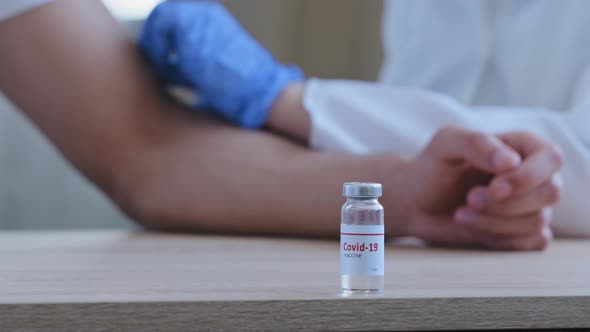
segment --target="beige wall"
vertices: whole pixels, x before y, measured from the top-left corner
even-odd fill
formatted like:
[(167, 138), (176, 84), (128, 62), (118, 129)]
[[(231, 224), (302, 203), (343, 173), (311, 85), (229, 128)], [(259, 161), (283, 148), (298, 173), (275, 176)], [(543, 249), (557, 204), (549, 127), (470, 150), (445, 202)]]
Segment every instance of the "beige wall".
[(381, 61), (381, 37), (380, 28), (382, 1), (369, 0), (223, 0), (225, 4), (250, 32), (283, 61), (296, 63), (302, 66), (308, 76), (331, 78), (345, 78), (369, 80), (375, 80)]

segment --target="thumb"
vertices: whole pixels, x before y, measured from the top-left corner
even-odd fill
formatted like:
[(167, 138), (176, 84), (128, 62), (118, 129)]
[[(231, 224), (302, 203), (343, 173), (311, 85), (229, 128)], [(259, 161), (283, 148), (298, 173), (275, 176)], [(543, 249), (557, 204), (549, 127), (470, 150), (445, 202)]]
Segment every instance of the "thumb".
[(421, 225), (417, 231), (416, 229), (416, 236), (426, 242), (432, 245), (446, 247), (456, 247), (475, 246), (479, 244), (471, 228), (453, 222), (451, 217), (442, 217), (425, 215), (419, 224)]
[(516, 151), (494, 135), (475, 131), (457, 127), (444, 127), (435, 135), (427, 149), (434, 157), (446, 162), (452, 163), (457, 162), (466, 162), (479, 170), (494, 174), (511, 170), (519, 166), (521, 162), (521, 157)]

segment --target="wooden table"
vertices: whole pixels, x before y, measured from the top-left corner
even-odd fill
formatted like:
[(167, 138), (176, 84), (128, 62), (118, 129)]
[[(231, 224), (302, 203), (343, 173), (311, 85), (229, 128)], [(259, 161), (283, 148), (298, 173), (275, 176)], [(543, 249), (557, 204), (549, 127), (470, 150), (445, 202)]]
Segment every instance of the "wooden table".
[(114, 232), (0, 232), (0, 330), (121, 330), (128, 331), (222, 329), (286, 330), (291, 329), (352, 330), (424, 330), (574, 328), (590, 327), (590, 241), (557, 241), (545, 252), (514, 253), (431, 249), (390, 245), (386, 254), (386, 290), (383, 296), (342, 298), (339, 294), (339, 246), (337, 241), (174, 235)]

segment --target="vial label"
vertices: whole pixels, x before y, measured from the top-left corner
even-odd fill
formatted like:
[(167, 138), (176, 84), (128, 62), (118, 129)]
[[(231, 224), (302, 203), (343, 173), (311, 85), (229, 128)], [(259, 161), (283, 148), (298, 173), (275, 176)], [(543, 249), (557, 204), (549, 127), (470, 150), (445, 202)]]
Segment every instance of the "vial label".
[(341, 262), (341, 275), (374, 276), (384, 276), (384, 225), (351, 225), (341, 224), (341, 246), (340, 250)]

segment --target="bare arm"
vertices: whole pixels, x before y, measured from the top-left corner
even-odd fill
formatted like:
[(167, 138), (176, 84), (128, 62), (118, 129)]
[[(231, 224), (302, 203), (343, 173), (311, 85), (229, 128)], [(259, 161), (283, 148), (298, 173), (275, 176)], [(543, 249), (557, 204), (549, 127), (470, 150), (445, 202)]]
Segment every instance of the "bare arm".
[[(393, 171), (403, 163), (398, 158), (381, 156), (361, 157), (313, 152), (271, 134), (237, 129), (200, 115), (192, 116), (165, 98), (131, 41), (127, 39), (123, 31), (98, 1), (60, 0), (0, 24), (0, 89), (29, 116), (73, 165), (105, 192), (125, 211), (150, 227), (169, 229), (322, 236), (337, 234), (341, 183), (352, 180), (392, 182)], [(389, 225), (389, 232), (403, 228)]]
[[(545, 247), (549, 237), (541, 228), (515, 230), (519, 237), (507, 237), (450, 222), (452, 218), (452, 206), (443, 213), (429, 211), (428, 206), (440, 206), (439, 197), (448, 200), (465, 197), (462, 185), (472, 180), (461, 165), (476, 165), (491, 172), (498, 172), (505, 168), (509, 149), (491, 136), (455, 129), (442, 130), (417, 159), (407, 161), (395, 156), (356, 156), (315, 152), (269, 133), (240, 130), (201, 115), (191, 114), (165, 98), (133, 44), (98, 1), (60, 0), (0, 24), (0, 89), (29, 116), (70, 162), (107, 194), (126, 212), (148, 227), (163, 229), (290, 235), (327, 236), (338, 234), (341, 183), (353, 180), (383, 182), (385, 190), (383, 201), (387, 211), (386, 230), (390, 235), (415, 235), (434, 242), (449, 244), (477, 244), (495, 248), (528, 249)], [(309, 120), (300, 103), (301, 87), (283, 95), (277, 103), (290, 105), (271, 127), (304, 141), (308, 136)], [(499, 164), (490, 162), (500, 151), (504, 156)], [(291, 119), (298, 119), (293, 130), (289, 129)], [(527, 225), (540, 225), (536, 217)]]

